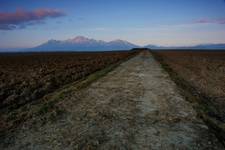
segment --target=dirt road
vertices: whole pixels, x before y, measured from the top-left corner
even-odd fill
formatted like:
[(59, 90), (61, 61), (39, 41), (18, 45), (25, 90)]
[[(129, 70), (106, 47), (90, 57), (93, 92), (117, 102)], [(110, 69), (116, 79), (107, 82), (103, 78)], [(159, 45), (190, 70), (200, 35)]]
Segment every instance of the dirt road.
[(207, 127), (201, 120), (196, 117), (196, 113), (191, 104), (184, 99), (179, 93), (175, 84), (169, 77), (167, 73), (161, 68), (159, 63), (155, 61), (149, 52), (142, 52), (141, 54), (123, 63), (118, 67), (86, 88), (79, 91), (73, 92), (68, 95), (60, 102), (60, 106), (64, 108), (66, 112), (63, 116), (53, 122), (48, 121), (45, 125), (27, 123), (10, 137), (6, 138), (4, 142), (9, 144), (1, 145), (3, 149), (67, 149), (135, 149), (139, 150), (152, 149), (224, 149)]

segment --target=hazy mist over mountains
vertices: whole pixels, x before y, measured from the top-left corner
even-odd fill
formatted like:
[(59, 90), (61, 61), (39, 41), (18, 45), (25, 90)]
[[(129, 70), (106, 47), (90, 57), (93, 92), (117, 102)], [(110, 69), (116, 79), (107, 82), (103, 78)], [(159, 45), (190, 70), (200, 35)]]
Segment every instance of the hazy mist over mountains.
[[(160, 46), (150, 44), (145, 46), (141, 46), (122, 40), (116, 40), (108, 42), (101, 40), (96, 40), (81, 36), (74, 37), (76, 38), (65, 40), (50, 40), (36, 47), (25, 49), (5, 49), (6, 52), (9, 51), (24, 51), (22, 52), (31, 51), (102, 51), (121, 50), (129, 50), (133, 48), (138, 48), (142, 47), (152, 49), (213, 49), (220, 50), (225, 49), (225, 44), (205, 44), (193, 46), (170, 47)], [(4, 49), (2, 50), (0, 50), (0, 51), (4, 51)]]

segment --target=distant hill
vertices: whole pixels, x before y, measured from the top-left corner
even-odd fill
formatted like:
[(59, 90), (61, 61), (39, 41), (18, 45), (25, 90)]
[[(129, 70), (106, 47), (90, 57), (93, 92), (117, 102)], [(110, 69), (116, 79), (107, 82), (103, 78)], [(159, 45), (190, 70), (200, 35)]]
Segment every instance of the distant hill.
[(208, 50), (206, 49), (211, 50), (215, 50), (213, 49), (218, 50), (225, 50), (225, 44), (200, 44), (202, 45), (190, 46), (179, 46), (175, 47), (177, 46), (172, 47), (174, 46), (169, 47), (168, 45), (168, 47), (164, 46), (148, 45), (145, 46), (145, 48), (156, 49), (195, 49), (199, 50), (197, 49)]
[(203, 45), (199, 45), (192, 47), (195, 49), (221, 49), (225, 50), (225, 44), (201, 44)]
[(93, 51), (112, 50), (128, 50), (130, 49), (140, 47), (137, 45), (133, 44), (126, 41), (120, 40), (116, 40), (108, 42), (107, 42), (100, 40), (91, 39), (81, 36), (77, 36), (79, 37), (75, 37), (75, 38), (62, 41), (56, 40), (50, 40), (45, 43), (33, 48), (29, 49), (31, 51), (73, 51)]

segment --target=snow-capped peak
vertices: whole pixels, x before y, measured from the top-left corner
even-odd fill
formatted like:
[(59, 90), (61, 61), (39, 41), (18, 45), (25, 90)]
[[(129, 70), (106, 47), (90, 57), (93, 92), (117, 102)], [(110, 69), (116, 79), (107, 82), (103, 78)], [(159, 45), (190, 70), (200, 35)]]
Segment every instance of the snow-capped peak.
[(67, 40), (67, 42), (76, 43), (84, 43), (91, 42), (95, 41), (95, 40), (87, 38), (83, 36), (78, 36), (72, 39)]

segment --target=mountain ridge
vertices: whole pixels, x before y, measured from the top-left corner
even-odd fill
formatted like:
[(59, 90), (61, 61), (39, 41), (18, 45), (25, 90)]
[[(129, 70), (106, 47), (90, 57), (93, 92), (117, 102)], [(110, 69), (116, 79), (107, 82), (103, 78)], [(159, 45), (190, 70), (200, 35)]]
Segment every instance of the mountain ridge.
[(77, 36), (76, 38), (70, 39), (59, 41), (61, 40), (50, 40), (36, 47), (29, 49), (32, 50), (43, 50), (47, 51), (56, 50), (64, 50), (73, 51), (71, 50), (78, 51), (93, 51), (112, 50), (128, 50), (134, 48), (139, 47), (141, 46), (136, 45), (124, 40), (120, 40), (120, 39), (107, 42), (102, 40), (97, 40), (88, 38), (81, 36)]

